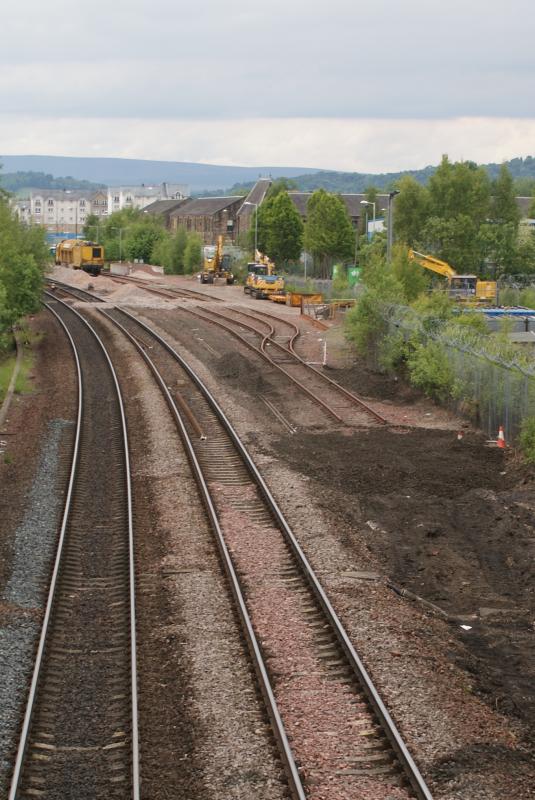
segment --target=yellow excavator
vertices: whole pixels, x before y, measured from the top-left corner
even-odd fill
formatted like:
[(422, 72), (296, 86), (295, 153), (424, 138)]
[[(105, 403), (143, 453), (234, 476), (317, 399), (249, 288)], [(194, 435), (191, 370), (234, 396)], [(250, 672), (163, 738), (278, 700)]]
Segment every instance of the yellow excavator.
[(255, 261), (247, 265), (248, 274), (244, 288), (244, 292), (254, 298), (259, 299), (269, 299), (275, 302), (286, 302), (286, 297), (284, 291), (284, 279), (276, 274), (275, 265), (267, 255), (263, 254), (256, 250), (255, 253)]
[(223, 249), (224, 237), (219, 234), (216, 246), (210, 245), (204, 247), (203, 256), (204, 260), (202, 272), (200, 274), (201, 283), (213, 284), (217, 278), (225, 279), (227, 285), (233, 284), (235, 279), (231, 269), (231, 256), (223, 253)]
[(451, 265), (430, 255), (423, 254), (410, 249), (408, 254), (410, 260), (414, 261), (423, 267), (446, 278), (448, 282), (448, 293), (450, 298), (462, 302), (476, 304), (495, 305), (497, 301), (497, 285), (495, 281), (482, 281), (475, 275), (459, 275)]

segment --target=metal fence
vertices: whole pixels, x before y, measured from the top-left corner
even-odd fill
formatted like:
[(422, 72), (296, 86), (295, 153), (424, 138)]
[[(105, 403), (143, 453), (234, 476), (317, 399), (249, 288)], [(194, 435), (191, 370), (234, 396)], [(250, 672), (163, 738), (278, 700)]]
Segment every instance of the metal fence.
[(495, 439), (500, 426), (504, 428), (505, 436), (508, 441), (514, 441), (518, 436), (524, 419), (535, 416), (535, 361), (530, 365), (528, 356), (506, 359), (498, 352), (494, 352), (491, 343), (494, 337), (487, 342), (489, 349), (485, 349), (485, 336), (476, 341), (473, 333), (460, 330), (454, 334), (441, 320), (423, 320), (412, 309), (400, 306), (384, 306), (384, 315), (388, 336), (400, 335), (406, 340), (416, 335), (419, 342), (434, 341), (439, 345), (446, 357), (454, 378), (453, 390), (449, 402), (450, 407), (457, 412), (468, 417), (491, 438)]

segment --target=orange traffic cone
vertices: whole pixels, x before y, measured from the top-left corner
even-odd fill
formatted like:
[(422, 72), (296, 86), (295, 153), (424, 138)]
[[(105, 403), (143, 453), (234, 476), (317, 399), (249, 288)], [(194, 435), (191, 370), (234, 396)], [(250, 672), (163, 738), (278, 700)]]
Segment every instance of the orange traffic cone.
[(504, 434), (503, 426), (500, 426), (499, 429), (497, 441), (497, 446), (500, 448), (505, 448), (506, 444)]

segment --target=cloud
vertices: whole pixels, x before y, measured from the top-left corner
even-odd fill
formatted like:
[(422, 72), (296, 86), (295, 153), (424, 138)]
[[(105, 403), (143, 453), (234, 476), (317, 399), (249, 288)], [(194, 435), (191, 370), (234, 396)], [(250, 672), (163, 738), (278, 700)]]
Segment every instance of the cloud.
[(244, 118), (236, 120), (206, 119), (184, 120), (124, 118), (120, 119), (53, 117), (41, 118), (0, 115), (0, 138), (4, 154), (34, 154), (138, 158), (250, 166), (298, 166), (349, 171), (378, 172), (417, 168), (438, 162), (444, 152), (454, 159), (470, 159), (483, 163), (533, 154), (535, 135), (535, 119), (460, 118), (451, 120), (345, 119), (320, 120), (313, 118), (278, 119), (274, 118)]
[(10, 14), (4, 14), (0, 58), (0, 107), (5, 113), (91, 117), (162, 119), (323, 118), (443, 119), (464, 116), (531, 117), (535, 64), (532, 0), (513, 0), (500, 4), (486, 0), (373, 0), (332, 0), (326, 5), (301, 0), (272, 0), (267, 4), (233, 0), (208, 0), (195, 4), (181, 0), (115, 0), (97, 0), (75, 7), (66, 0), (29, 0), (17, 6), (11, 1)]

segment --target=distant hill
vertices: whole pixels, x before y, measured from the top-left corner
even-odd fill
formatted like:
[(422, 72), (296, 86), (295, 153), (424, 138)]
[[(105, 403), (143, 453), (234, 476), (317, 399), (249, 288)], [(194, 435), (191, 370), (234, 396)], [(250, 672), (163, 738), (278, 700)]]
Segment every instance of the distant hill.
[[(384, 173), (356, 173), (285, 167), (233, 167), (197, 163), (107, 158), (81, 158), (46, 156), (0, 156), (0, 162), (3, 166), (0, 179), (4, 188), (11, 189), (6, 180), (9, 174), (10, 181), (24, 181), (23, 176), (15, 177), (17, 173), (44, 174), (44, 179), (59, 182), (53, 186), (42, 186), (34, 183), (35, 188), (87, 188), (92, 188), (96, 185), (116, 186), (125, 185), (158, 184), (164, 182), (187, 184), (192, 195), (241, 194), (246, 193), (260, 176), (283, 177), (291, 179), (300, 191), (310, 191), (320, 188), (333, 192), (363, 193), (371, 184), (381, 190), (390, 190), (398, 179), (405, 175), (410, 175), (424, 185), (436, 170), (437, 166), (427, 166), (421, 169)], [(506, 162), (515, 180), (517, 195), (532, 195), (535, 190), (535, 157), (529, 156), (525, 158), (516, 158)], [(484, 164), (491, 178), (497, 177), (501, 165), (496, 163)], [(70, 178), (58, 178), (66, 174)], [(65, 181), (74, 181), (67, 185)]]
[(0, 156), (0, 162), (3, 166), (2, 172), (9, 173), (24, 171), (41, 172), (55, 176), (68, 175), (74, 178), (111, 186), (127, 185), (158, 184), (164, 182), (188, 184), (192, 193), (217, 190), (238, 182), (254, 182), (261, 176), (269, 175), (275, 178), (285, 176), (304, 175), (318, 170), (303, 168), (281, 167), (234, 167), (185, 162), (157, 161), (113, 158), (82, 158), (51, 156)]
[[(343, 193), (362, 193), (372, 185), (380, 190), (391, 190), (397, 180), (406, 175), (410, 175), (420, 183), (425, 184), (436, 170), (438, 166), (428, 166), (422, 169), (385, 173), (354, 173), (331, 171), (321, 171), (298, 175), (288, 175), (299, 191), (313, 191), (322, 187), (330, 192)], [(516, 158), (506, 162), (517, 185), (517, 194), (530, 196), (535, 190), (535, 158), (529, 156), (523, 159)], [(236, 183), (227, 190), (227, 194), (240, 194), (247, 193), (253, 184), (249, 183)], [(490, 163), (484, 166), (491, 179), (497, 178), (501, 164)]]
[(70, 176), (66, 177), (55, 177), (50, 174), (46, 174), (42, 172), (35, 172), (31, 171), (27, 172), (20, 171), (12, 173), (0, 173), (0, 186), (10, 192), (17, 193), (27, 189), (54, 189), (65, 190), (69, 189), (95, 191), (100, 188), (103, 188), (104, 184), (93, 183), (89, 181), (81, 179), (77, 179)]

